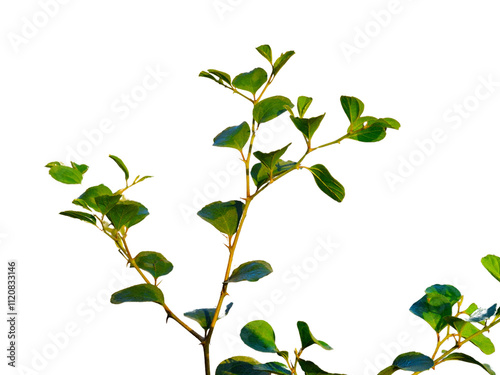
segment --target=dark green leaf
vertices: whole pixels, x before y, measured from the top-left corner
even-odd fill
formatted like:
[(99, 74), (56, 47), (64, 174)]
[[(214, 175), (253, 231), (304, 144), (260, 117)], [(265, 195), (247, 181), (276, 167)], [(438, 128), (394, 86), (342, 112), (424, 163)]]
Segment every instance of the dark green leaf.
[(79, 184), (82, 182), (83, 176), (81, 172), (77, 169), (61, 165), (55, 165), (50, 168), (49, 173), (54, 179), (62, 183), (69, 184)]
[(119, 202), (122, 196), (120, 195), (102, 195), (94, 198), (95, 203), (97, 206), (97, 211), (98, 211), (105, 215)]
[(254, 365), (259, 365), (260, 363), (254, 359), (250, 357), (240, 356), (236, 356), (225, 360), (220, 363), (217, 367), (215, 375), (269, 375), (269, 371), (262, 371), (254, 369)]
[(320, 340), (317, 340), (312, 334), (307, 323), (306, 323), (302, 321), (298, 321), (297, 324), (301, 341), (302, 349), (304, 349), (314, 344), (318, 345), (324, 349), (328, 350), (332, 350), (332, 348), (326, 343)]
[(438, 333), (447, 325), (445, 317), (452, 315), (452, 307), (447, 297), (438, 294), (428, 295), (427, 294), (418, 301), (414, 303), (410, 309), (411, 312), (423, 319)]
[(230, 75), (224, 72), (218, 70), (212, 69), (208, 69), (208, 72), (216, 76), (222, 81), (226, 82), (230, 87), (231, 85), (231, 79)]
[(438, 294), (443, 296), (447, 298), (452, 306), (456, 304), (460, 299), (462, 295), (461, 294), (461, 293), (458, 289), (451, 285), (446, 285), (436, 284), (426, 289), (426, 294), (429, 295)]
[(267, 80), (267, 74), (265, 70), (261, 68), (257, 68), (247, 73), (242, 73), (238, 75), (233, 79), (232, 83), (234, 87), (250, 92), (255, 95), (259, 89)]
[(322, 115), (317, 117), (305, 119), (306, 118), (299, 118), (291, 116), (290, 117), (292, 121), (298, 130), (305, 136), (307, 140), (311, 140), (313, 135), (318, 128), (322, 121), (326, 113)]
[(295, 53), (294, 51), (287, 51), (279, 56), (276, 60), (273, 67), (273, 74), (276, 75), (287, 62)]
[(254, 156), (259, 160), (261, 161), (264, 166), (270, 170), (272, 170), (278, 162), (279, 161), (281, 156), (284, 154), (291, 143), (289, 143), (289, 144), (282, 148), (278, 150), (267, 153), (265, 153), (258, 151), (254, 152)]
[(462, 353), (452, 353), (443, 359), (442, 361), (456, 360), (474, 364), (478, 365), (491, 375), (495, 375), (495, 371), (494, 373), (489, 366), (481, 363), (476, 360), (472, 357), (466, 354)]
[(483, 265), (493, 277), (499, 281), (500, 281), (500, 257), (499, 257), (495, 255), (488, 255), (484, 257), (483, 257), (481, 261)]
[(89, 168), (87, 165), (83, 164), (80, 164), (82, 165), (72, 162), (71, 161), (72, 168), (76, 169), (77, 170), (83, 175)]
[(303, 96), (299, 96), (297, 102), (297, 108), (299, 113), (299, 117), (302, 118), (305, 114), (307, 110), (311, 104), (313, 99), (310, 97)]
[(71, 202), (74, 204), (84, 208), (90, 211), (91, 209), (85, 201), (81, 199), (75, 199)]
[(362, 101), (354, 97), (345, 96), (341, 96), (341, 103), (342, 107), (348, 118), (351, 124), (360, 117), (364, 109), (364, 105)]
[(392, 118), (382, 118), (381, 120), (385, 121), (388, 125), (387, 128), (398, 129), (399, 129), (401, 125), (400, 124), (398, 121)]
[(199, 74), (199, 78), (200, 77), (208, 78), (218, 83), (220, 83), (218, 79), (217, 79), (211, 74), (205, 71), (201, 71)]
[(398, 355), (392, 364), (402, 370), (415, 372), (420, 371), (420, 372), (428, 370), (434, 366), (434, 361), (429, 357), (420, 353), (416, 352), (410, 352)]
[(490, 318), (496, 314), (497, 307), (496, 303), (489, 308), (488, 309), (484, 308), (479, 308), (472, 313), (468, 319), (466, 319), (467, 321), (472, 322), (482, 322)]
[(230, 236), (234, 235), (236, 233), (239, 223), (245, 205), (240, 201), (232, 201), (226, 202), (216, 201), (202, 208), (197, 214), (204, 220), (208, 222), (221, 232)]
[[(270, 180), (270, 170), (261, 163), (257, 163), (252, 167), (251, 171), (251, 175), (255, 185), (259, 188), (265, 183)], [(288, 161), (284, 161), (279, 159), (277, 163), (273, 169), (273, 178), (277, 177), (282, 174), (291, 169), (295, 168), (297, 164), (296, 162)]]
[(122, 160), (118, 157), (113, 155), (109, 155), (110, 158), (113, 159), (123, 172), (124, 172), (126, 182), (129, 178), (129, 172), (126, 166)]
[(241, 151), (247, 142), (250, 136), (250, 128), (247, 122), (244, 122), (237, 126), (228, 127), (214, 138), (214, 142), (213, 146), (234, 148)]
[(469, 323), (459, 318), (451, 316), (448, 316), (443, 319), (461, 335), (463, 330), (466, 326)]
[(262, 320), (256, 320), (246, 324), (242, 329), (240, 335), (243, 342), (250, 347), (255, 350), (263, 352), (277, 353), (278, 349), (275, 343), (275, 335), (273, 330), (271, 326), (266, 321)]
[(66, 216), (77, 219), (96, 225), (96, 218), (91, 214), (85, 212), (75, 211), (62, 211), (64, 212), (60, 212), (60, 214)]
[(309, 169), (313, 176), (318, 187), (327, 195), (336, 201), (340, 202), (344, 199), (345, 195), (345, 190), (343, 186), (335, 179), (332, 176), (329, 172), (324, 166), (320, 164), (316, 164), (309, 168)]
[(253, 111), (253, 117), (255, 121), (259, 124), (264, 123), (273, 119), (277, 117), (288, 110), (284, 107), (287, 106), (293, 108), (292, 102), (287, 98), (283, 96), (274, 96), (262, 100), (255, 104)]
[(121, 201), (115, 205), (106, 215), (117, 230), (119, 230), (124, 226), (129, 228), (143, 220), (149, 213), (146, 207), (139, 203), (134, 201)]
[(268, 45), (262, 45), (256, 48), (259, 53), (268, 61), (269, 61), (271, 65), (273, 64), (272, 57), (272, 51), (270, 46)]
[(173, 266), (161, 253), (149, 251), (143, 251), (138, 254), (134, 259), (138, 267), (148, 272), (156, 279), (161, 276), (167, 275), (169, 273), (173, 270)]
[(268, 362), (268, 363), (256, 365), (255, 364), (253, 368), (256, 370), (262, 371), (266, 371), (267, 373), (283, 375), (291, 375), (291, 373), (284, 364), (283, 364), (279, 362)]
[(78, 200), (83, 200), (88, 206), (96, 211), (101, 212), (94, 198), (105, 195), (109, 196), (113, 194), (109, 188), (102, 184), (99, 185), (88, 188), (85, 192), (78, 197)]
[(385, 128), (382, 123), (377, 121), (366, 128), (361, 129), (355, 132), (351, 135), (348, 138), (362, 142), (377, 142), (385, 138), (386, 134)]
[(262, 261), (253, 261), (247, 262), (242, 264), (233, 271), (227, 282), (234, 282), (247, 281), (254, 282), (266, 276), (272, 272), (272, 268), (270, 264), (266, 262), (261, 260)]
[[(198, 322), (204, 330), (208, 330), (212, 323), (216, 310), (215, 308), (203, 308), (199, 309), (184, 313), (185, 316)], [(219, 319), (227, 315), (233, 304), (231, 303), (226, 306), (225, 314), (223, 316), (219, 316)]]
[(126, 302), (154, 302), (160, 304), (164, 304), (164, 296), (162, 291), (156, 286), (149, 284), (140, 284), (119, 291), (114, 293), (111, 297), (111, 303), (116, 304), (120, 304)]
[(305, 373), (307, 375), (339, 375), (327, 372), (318, 367), (317, 365), (310, 361), (299, 359), (298, 361), (301, 368)]

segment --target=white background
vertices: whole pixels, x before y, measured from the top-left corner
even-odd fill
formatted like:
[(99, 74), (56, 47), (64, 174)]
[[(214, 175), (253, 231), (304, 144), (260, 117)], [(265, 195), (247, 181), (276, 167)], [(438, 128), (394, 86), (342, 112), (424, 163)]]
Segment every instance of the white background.
[[(106, 155), (115, 153), (125, 161), (132, 175), (155, 175), (126, 196), (147, 205), (151, 215), (129, 233), (131, 251), (161, 251), (176, 267), (161, 285), (169, 305), (178, 314), (197, 308), (215, 306), (227, 256), (220, 233), (194, 215), (208, 201), (239, 199), (243, 194), (243, 175), (230, 170), (237, 151), (211, 147), (212, 138), (225, 128), (250, 120), (250, 104), (213, 82), (196, 77), (201, 70), (216, 68), (234, 75), (268, 64), (253, 48), (270, 43), (276, 56), (289, 49), (296, 52), (272, 85), (267, 95), (313, 96), (309, 115), (328, 113), (314, 141), (324, 143), (343, 135), (348, 124), (339, 102), (340, 95), (354, 95), (365, 102), (365, 115), (396, 118), (402, 123), (401, 131), (390, 131), (382, 143), (366, 144), (350, 141), (314, 153), (304, 164), (324, 163), (346, 189), (346, 199), (339, 205), (320, 191), (307, 171), (294, 172), (265, 191), (251, 206), (234, 264), (261, 258), (273, 265), (274, 273), (257, 283), (232, 284), (229, 291), (235, 306), (214, 332), (211, 367), (232, 355), (250, 355), (262, 361), (278, 360), (274, 356), (254, 352), (239, 341), (238, 333), (245, 322), (263, 316), (275, 329), (279, 349), (292, 351), (299, 343), (296, 321), (307, 320), (315, 336), (329, 343), (335, 351), (311, 348), (303, 355), (330, 372), (370, 375), (386, 366), (398, 353), (416, 350), (431, 356), (436, 336), (407, 310), (432, 283), (453, 283), (465, 296), (465, 305), (474, 302), (485, 307), (499, 301), (500, 286), (480, 265), (481, 256), (500, 252), (498, 237), (499, 187), (498, 108), (500, 73), (498, 6), (496, 1), (284, 1), (243, 0), (167, 1), (39, 1), (2, 2), (0, 6), (1, 44), (1, 213), (1, 280), (6, 280), (7, 259), (19, 261), (19, 321), (18, 364), (25, 367), (21, 374), (202, 373), (202, 351), (196, 340), (171, 321), (166, 326), (164, 312), (155, 304), (110, 305), (108, 294), (140, 281), (106, 237), (87, 224), (58, 215), (60, 211), (76, 208), (70, 203), (88, 187), (103, 183), (115, 190), (121, 187), (123, 174)], [(285, 116), (262, 126), (256, 149), (271, 151), (293, 142), (285, 157), (294, 160), (304, 152), (301, 137)], [(50, 178), (44, 165), (53, 160), (65, 161), (71, 153), (90, 166), (82, 186), (64, 186)], [(485, 371), (473, 365), (448, 363), (438, 367), (438, 374), (481, 374)], [(498, 353), (487, 357), (471, 346), (464, 351), (500, 370)], [(123, 95), (135, 95), (134, 108), (124, 111)], [(3, 332), (0, 340), (3, 354), (8, 340)], [(107, 134), (98, 129), (101, 122), (108, 122)], [(328, 254), (320, 244), (331, 243)], [(500, 343), (499, 331), (490, 335)], [(68, 325), (73, 336), (65, 340)], [(2, 374), (7, 366), (2, 354)], [(149, 89), (140, 88), (146, 78)]]

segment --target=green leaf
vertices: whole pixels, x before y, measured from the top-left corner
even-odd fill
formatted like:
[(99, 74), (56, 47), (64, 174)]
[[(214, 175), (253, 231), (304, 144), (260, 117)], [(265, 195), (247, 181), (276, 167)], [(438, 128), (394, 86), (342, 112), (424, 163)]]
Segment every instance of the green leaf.
[(173, 264), (166, 259), (161, 253), (149, 251), (143, 251), (138, 254), (134, 259), (138, 267), (148, 272), (156, 279), (161, 276), (167, 275), (169, 273), (173, 270)]
[(380, 119), (383, 120), (388, 126), (386, 127), (398, 130), (400, 127), (401, 126), (399, 122), (396, 120), (392, 118), (384, 118)]
[[(480, 330), (471, 323), (456, 317), (448, 317), (444, 319), (448, 322), (448, 324), (451, 326), (464, 338), (468, 338), (473, 335), (477, 334)], [(469, 340), (477, 347), (486, 354), (492, 354), (495, 350), (494, 346), (490, 339), (483, 335), (484, 334), (480, 334)]]
[(212, 69), (208, 69), (208, 72), (214, 75), (219, 78), (219, 83), (221, 83), (220, 81), (226, 82), (230, 87), (231, 85), (231, 79), (230, 75), (224, 72), (218, 70)]
[(299, 117), (302, 118), (305, 114), (307, 110), (311, 104), (313, 99), (310, 97), (303, 96), (299, 96), (297, 102), (297, 108), (299, 113)]
[(81, 199), (75, 199), (71, 202), (74, 204), (84, 208), (90, 211), (91, 209), (85, 201)]
[(236, 356), (225, 360), (220, 363), (217, 367), (215, 375), (269, 375), (269, 371), (262, 371), (254, 369), (254, 366), (260, 364), (258, 361), (250, 357), (242, 356)]
[(420, 372), (428, 370), (434, 366), (434, 361), (429, 357), (420, 353), (416, 352), (407, 352), (409, 353), (404, 353), (396, 357), (392, 365), (395, 366), (399, 369), (407, 371)]
[(96, 225), (96, 218), (91, 214), (85, 212), (75, 211), (64, 211), (59, 213), (62, 214), (60, 215), (66, 216), (84, 221), (94, 225)]
[(227, 147), (234, 148), (241, 151), (247, 142), (250, 136), (250, 128), (247, 122), (244, 122), (237, 126), (228, 127), (224, 130), (215, 137), (213, 146), (222, 147)]
[(211, 74), (205, 71), (201, 71), (199, 74), (199, 78), (200, 77), (208, 78), (218, 83), (220, 83), (218, 79), (217, 79)]
[(266, 321), (262, 320), (256, 320), (246, 324), (242, 329), (240, 335), (243, 342), (248, 346), (255, 350), (263, 352), (277, 353), (279, 351), (275, 343), (275, 334), (271, 326)]
[(72, 162), (71, 161), (72, 168), (73, 168), (79, 171), (82, 175), (86, 173), (84, 172), (87, 172), (89, 168), (87, 165), (83, 164), (80, 164), (82, 165)]
[(480, 363), (472, 357), (466, 354), (462, 353), (452, 353), (443, 359), (442, 362), (452, 360), (456, 360), (474, 364), (478, 365), (491, 375), (495, 375), (495, 373), (488, 365)]
[(58, 166), (63, 165), (60, 162), (56, 161), (52, 162), (50, 162), (45, 165), (45, 167), (50, 168), (55, 167), (53, 166)]
[(141, 182), (149, 178), (151, 178), (154, 176), (145, 176), (141, 177), (141, 178), (137, 180), (137, 183)]
[(342, 107), (348, 118), (351, 124), (360, 117), (364, 109), (364, 105), (362, 101), (354, 97), (345, 96), (341, 96), (341, 99), (340, 99)]
[(283, 364), (279, 362), (269, 362), (264, 364), (254, 365), (253, 367), (255, 370), (264, 371), (267, 373), (283, 375), (291, 375), (291, 373), (284, 364)]
[(444, 318), (447, 323), (452, 327), (461, 335), (463, 330), (466, 326), (468, 323), (466, 321), (456, 317), (450, 316)]
[(298, 361), (301, 368), (305, 373), (307, 375), (339, 375), (327, 372), (318, 367), (316, 364), (310, 361), (299, 359)]
[(483, 257), (481, 261), (483, 265), (493, 277), (499, 281), (500, 281), (500, 257), (499, 257), (495, 255), (488, 255), (484, 257)]
[(262, 45), (256, 48), (259, 53), (268, 61), (269, 61), (271, 65), (273, 65), (272, 56), (272, 51), (270, 46), (268, 45)]
[(438, 294), (443, 296), (447, 298), (452, 306), (453, 306), (459, 301), (462, 296), (460, 291), (458, 289), (451, 285), (446, 285), (436, 284), (426, 289), (426, 294), (429, 295)]
[(300, 338), (301, 340), (302, 350), (314, 344), (316, 344), (326, 350), (332, 350), (332, 348), (326, 343), (322, 341), (316, 339), (312, 334), (307, 323), (306, 323), (302, 321), (298, 321), (297, 323), (297, 327), (299, 331)]
[(305, 136), (307, 140), (311, 140), (313, 135), (320, 125), (326, 113), (323, 114), (323, 115), (316, 117), (306, 119), (304, 118), (299, 118), (291, 116), (290, 117), (292, 121), (298, 130)]
[(483, 308), (479, 308), (472, 313), (469, 318), (465, 319), (466, 320), (470, 322), (482, 322), (490, 318), (496, 314), (497, 306), (497, 304), (493, 304), (489, 309)]
[(124, 172), (126, 182), (129, 178), (129, 172), (126, 166), (122, 160), (118, 157), (113, 155), (109, 155), (110, 158), (113, 159), (123, 172)]
[(204, 220), (208, 222), (221, 232), (230, 236), (234, 235), (236, 233), (242, 213), (243, 213), (244, 205), (241, 201), (234, 201), (224, 202), (218, 201), (210, 204), (202, 208), (197, 214)]
[(378, 121), (372, 124), (366, 128), (361, 129), (355, 132), (347, 138), (363, 142), (369, 143), (372, 142), (377, 142), (385, 138), (386, 134), (385, 128), (382, 123)]
[(76, 199), (83, 200), (88, 206), (94, 210), (102, 213), (99, 208), (94, 198), (105, 195), (109, 196), (113, 194), (109, 188), (102, 184), (101, 185), (90, 187), (82, 194)]
[(164, 297), (163, 293), (157, 286), (149, 284), (140, 284), (119, 291), (114, 293), (111, 297), (111, 304), (120, 304), (126, 302), (154, 302), (160, 304), (164, 304)]
[(427, 294), (418, 301), (413, 304), (410, 309), (411, 312), (423, 319), (438, 333), (447, 325), (445, 317), (452, 315), (452, 307), (448, 298), (438, 294), (427, 295)]
[(472, 303), (464, 312), (468, 315), (470, 316), (472, 313), (478, 309), (478, 306), (474, 303)]
[(105, 215), (119, 202), (122, 196), (118, 194), (119, 195), (103, 195), (95, 197), (94, 200), (97, 207), (97, 211), (98, 211)]
[(369, 116), (364, 116), (357, 119), (352, 123), (349, 125), (348, 130), (347, 132), (350, 133), (358, 131), (366, 127), (366, 128), (370, 126), (378, 120), (377, 118)]
[(67, 184), (79, 184), (82, 182), (83, 176), (81, 172), (77, 169), (61, 165), (54, 165), (49, 169), (49, 173), (56, 181)]
[[(212, 323), (216, 310), (215, 308), (203, 308), (199, 309), (184, 313), (185, 316), (198, 322), (204, 330), (208, 330)], [(226, 306), (225, 314), (219, 317), (219, 319), (227, 315), (233, 304), (232, 302)]]
[(272, 170), (278, 162), (279, 161), (281, 156), (284, 154), (291, 143), (289, 143), (289, 144), (282, 148), (268, 153), (264, 153), (260, 151), (257, 151), (253, 153), (256, 158), (261, 161), (264, 166), (270, 170)]
[(261, 68), (256, 68), (251, 71), (246, 73), (242, 73), (238, 75), (233, 79), (232, 83), (234, 87), (250, 92), (255, 95), (259, 89), (267, 80), (267, 74), (265, 70)]
[(329, 171), (324, 166), (320, 164), (316, 164), (309, 168), (309, 170), (312, 174), (318, 187), (327, 195), (331, 198), (338, 202), (340, 202), (344, 199), (345, 195), (345, 189), (337, 180), (333, 178)]
[(277, 117), (288, 110), (284, 107), (287, 106), (293, 109), (293, 104), (289, 99), (283, 96), (274, 96), (262, 100), (255, 104), (253, 111), (253, 117), (255, 121), (259, 124), (267, 122)]
[(236, 282), (245, 281), (254, 282), (268, 275), (273, 272), (272, 268), (270, 264), (264, 261), (260, 260), (261, 261), (252, 261), (244, 263), (237, 267), (232, 273), (227, 282)]
[(273, 74), (276, 75), (287, 62), (295, 53), (294, 51), (288, 51), (286, 52), (281, 54), (276, 60), (273, 66)]
[(134, 201), (130, 201), (121, 201), (114, 206), (106, 215), (116, 229), (119, 230), (124, 226), (129, 228), (143, 220), (149, 213), (146, 207), (139, 203)]
[[(270, 170), (265, 166), (261, 163), (257, 163), (252, 167), (251, 171), (251, 175), (255, 185), (259, 188), (265, 183), (270, 180)], [(296, 162), (288, 161), (283, 161), (280, 158), (273, 169), (273, 178), (275, 178), (289, 170), (295, 168), (297, 164)]]

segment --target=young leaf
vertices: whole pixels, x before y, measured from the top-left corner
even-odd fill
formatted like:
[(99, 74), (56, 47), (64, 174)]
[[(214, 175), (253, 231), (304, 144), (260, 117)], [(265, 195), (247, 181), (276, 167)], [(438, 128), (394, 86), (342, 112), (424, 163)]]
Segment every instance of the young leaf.
[(341, 99), (340, 99), (342, 107), (348, 118), (351, 124), (360, 117), (364, 109), (364, 105), (362, 101), (354, 97), (345, 96), (341, 96)]
[(495, 375), (495, 374), (488, 365), (480, 363), (472, 357), (466, 354), (462, 353), (456, 353), (456, 352), (449, 355), (442, 360), (442, 362), (452, 360), (456, 360), (465, 362), (475, 364), (482, 368), (491, 375)]
[(126, 166), (122, 160), (118, 157), (113, 155), (109, 155), (110, 158), (113, 159), (123, 172), (124, 172), (125, 176), (125, 180), (128, 181), (129, 177), (129, 172)]
[(266, 262), (261, 260), (262, 261), (252, 261), (244, 263), (237, 267), (232, 273), (227, 282), (236, 282), (245, 281), (254, 282), (268, 275), (273, 272), (272, 268), (270, 264)]
[(101, 185), (90, 187), (82, 194), (76, 199), (82, 200), (91, 208), (96, 211), (101, 212), (94, 198), (105, 195), (109, 196), (113, 194), (109, 188), (102, 184)]
[(247, 122), (244, 122), (237, 126), (228, 127), (224, 130), (215, 137), (213, 146), (222, 147), (227, 147), (234, 148), (241, 151), (247, 142), (250, 136), (250, 128)]
[(324, 349), (328, 350), (332, 350), (332, 348), (326, 343), (322, 341), (316, 339), (312, 334), (307, 323), (306, 323), (302, 321), (298, 321), (297, 323), (297, 327), (299, 331), (300, 338), (301, 340), (302, 350), (314, 344), (318, 345)]
[(119, 202), (122, 196), (120, 195), (102, 195), (94, 198), (95, 203), (97, 207), (97, 211), (105, 215)]
[(234, 87), (250, 92), (255, 95), (259, 89), (267, 80), (267, 74), (265, 70), (261, 68), (257, 68), (247, 73), (242, 73), (238, 75), (233, 79), (232, 83)]
[(493, 277), (499, 281), (500, 281), (500, 257), (499, 257), (495, 255), (488, 255), (484, 257), (483, 257), (481, 261), (483, 265)]
[[(261, 163), (257, 163), (252, 167), (251, 171), (251, 175), (254, 182), (257, 188), (260, 188), (262, 185), (270, 180), (270, 170), (265, 166)], [(273, 178), (277, 177), (287, 171), (296, 167), (297, 163), (290, 161), (285, 161), (280, 158), (273, 169)]]
[(87, 165), (83, 164), (78, 164), (71, 161), (72, 168), (73, 168), (79, 171), (82, 175), (86, 173), (88, 171), (89, 167)]
[(429, 296), (429, 295), (438, 294), (443, 296), (447, 298), (452, 306), (453, 306), (459, 301), (461, 297), (461, 293), (458, 289), (451, 285), (446, 285), (436, 284), (426, 289), (425, 293)]
[(236, 233), (239, 223), (245, 205), (240, 201), (232, 201), (226, 202), (216, 201), (202, 208), (197, 214), (204, 220), (208, 222), (221, 232), (230, 236), (234, 235)]
[(138, 177), (140, 176), (136, 177), (140, 179), (137, 180), (137, 183), (141, 182), (149, 178), (151, 178), (154, 176), (144, 176), (140, 178)]
[(303, 96), (299, 96), (297, 102), (297, 108), (299, 113), (299, 117), (302, 118), (305, 114), (307, 110), (311, 104), (313, 99), (310, 97)]
[(420, 353), (416, 352), (409, 352), (397, 356), (392, 365), (395, 366), (399, 369), (407, 371), (420, 372), (428, 370), (434, 366), (434, 361), (429, 357)]
[(270, 152), (271, 153), (265, 153), (258, 151), (254, 152), (254, 156), (259, 160), (261, 161), (264, 166), (270, 170), (272, 170), (278, 162), (279, 161), (281, 156), (284, 154), (291, 143), (289, 143), (289, 144), (282, 148), (278, 150)]
[(320, 125), (326, 113), (317, 117), (309, 118), (307, 119), (290, 116), (291, 120), (299, 131), (305, 136), (307, 140), (311, 140), (313, 135)]
[(164, 304), (164, 296), (162, 291), (156, 286), (149, 284), (140, 284), (119, 291), (114, 293), (111, 297), (111, 304), (120, 304), (126, 302), (154, 302), (160, 304)]
[(149, 213), (146, 207), (139, 203), (134, 201), (121, 201), (112, 208), (110, 210), (106, 215), (116, 229), (119, 230), (124, 226), (129, 228), (143, 220)]
[(287, 62), (295, 53), (294, 51), (287, 51), (279, 56), (276, 60), (273, 66), (273, 75), (276, 75)]
[(259, 53), (268, 61), (269, 61), (271, 65), (273, 65), (272, 56), (272, 51), (270, 46), (268, 45), (262, 45), (256, 48)]
[(199, 78), (200, 77), (208, 78), (220, 84), (223, 84), (211, 74), (205, 71), (201, 71), (199, 74)]
[(318, 187), (327, 195), (336, 201), (340, 202), (344, 199), (345, 195), (345, 190), (343, 186), (334, 178), (324, 166), (320, 164), (316, 164), (309, 168), (309, 170), (312, 174)]
[(255, 104), (253, 111), (253, 117), (257, 124), (265, 123), (277, 117), (288, 110), (284, 107), (287, 106), (293, 109), (293, 103), (287, 98), (283, 96), (274, 96), (262, 100)]
[(269, 362), (264, 364), (254, 365), (253, 368), (255, 370), (262, 371), (266, 371), (266, 373), (282, 375), (291, 375), (291, 373), (284, 364), (283, 364), (279, 362)]
[(392, 118), (384, 118), (380, 119), (383, 120), (388, 126), (386, 127), (398, 130), (400, 127), (401, 126), (399, 122), (396, 120)]
[(303, 360), (304, 359), (299, 359), (298, 361), (301, 368), (305, 373), (307, 375), (340, 375), (327, 372), (318, 367), (316, 364), (311, 361)]
[[(81, 172), (77, 169), (61, 165), (54, 165), (49, 168), (49, 173), (56, 181), (67, 184), (79, 184), (82, 182), (83, 176)], [(52, 162), (48, 164), (53, 164)]]
[(484, 308), (479, 308), (472, 313), (469, 318), (464, 319), (470, 322), (482, 322), (490, 318), (496, 314), (497, 308), (497, 304), (495, 304), (488, 309)]
[(464, 312), (468, 315), (470, 316), (472, 313), (478, 309), (478, 306), (474, 303), (472, 303)]
[(224, 72), (218, 70), (212, 69), (208, 69), (208, 72), (218, 77), (220, 79), (219, 83), (221, 83), (220, 81), (221, 81), (226, 82), (230, 87), (231, 85), (231, 79), (230, 75)]
[[(184, 313), (185, 316), (198, 322), (204, 330), (208, 330), (212, 323), (215, 314), (216, 308), (203, 308), (199, 309)], [(219, 319), (227, 315), (233, 304), (231, 303), (226, 306), (225, 313), (217, 319)]]
[(426, 294), (418, 301), (411, 306), (410, 311), (414, 314), (423, 319), (438, 333), (447, 325), (445, 318), (451, 316), (452, 312), (452, 307), (450, 301), (444, 296), (437, 294), (428, 295)]
[(242, 356), (234, 356), (236, 357), (229, 358), (223, 361), (218, 365), (216, 370), (215, 375), (269, 375), (269, 371), (262, 371), (254, 369), (254, 366), (260, 364), (258, 361), (250, 357)]
[(134, 259), (138, 267), (148, 272), (156, 279), (161, 276), (167, 275), (169, 273), (173, 270), (173, 264), (166, 259), (161, 253), (149, 251), (143, 251), (138, 254)]
[(94, 215), (85, 212), (75, 211), (62, 211), (64, 212), (60, 212), (60, 214), (66, 216), (84, 221), (94, 225), (96, 225), (96, 219)]
[(50, 162), (45, 165), (45, 167), (50, 168), (55, 167), (53, 166), (58, 166), (63, 165), (60, 162), (56, 161), (52, 162)]
[(255, 350), (263, 352), (276, 353), (278, 352), (275, 342), (275, 335), (273, 330), (271, 326), (266, 321), (262, 320), (256, 320), (248, 323), (243, 327), (241, 331), (240, 336), (243, 342), (250, 347)]

